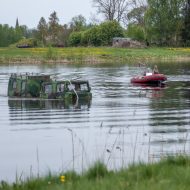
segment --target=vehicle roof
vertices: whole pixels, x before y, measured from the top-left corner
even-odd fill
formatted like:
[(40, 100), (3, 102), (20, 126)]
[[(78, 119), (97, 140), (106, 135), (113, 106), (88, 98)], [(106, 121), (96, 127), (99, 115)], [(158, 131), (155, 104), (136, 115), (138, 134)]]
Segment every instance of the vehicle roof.
[(22, 73), (16, 74), (18, 73), (13, 73), (10, 78), (19, 79), (41, 79), (43, 81), (44, 79), (44, 84), (47, 83), (45, 84), (50, 83), (65, 83), (65, 81), (68, 85), (69, 83), (76, 84), (87, 84), (88, 82), (88, 80), (69, 80), (65, 79), (61, 80), (53, 80), (51, 79), (49, 74), (32, 73)]
[(10, 77), (11, 78), (47, 78), (45, 79), (50, 78), (50, 75), (46, 74), (40, 74), (36, 73), (38, 74), (34, 73), (36, 74), (32, 73), (22, 73), (16, 74), (18, 73), (12, 73)]
[(88, 82), (88, 80), (70, 80), (72, 81), (68, 80), (64, 80), (60, 81), (55, 81), (45, 82), (42, 84), (46, 84), (59, 83), (57, 84), (62, 83), (64, 83), (71, 84), (69, 83), (74, 84), (87, 84)]

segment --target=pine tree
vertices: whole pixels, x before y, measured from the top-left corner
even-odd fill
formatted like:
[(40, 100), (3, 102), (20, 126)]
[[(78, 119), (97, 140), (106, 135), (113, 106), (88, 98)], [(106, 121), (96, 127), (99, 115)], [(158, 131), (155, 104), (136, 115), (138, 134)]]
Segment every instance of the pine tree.
[(39, 38), (42, 42), (44, 46), (46, 43), (46, 38), (48, 34), (48, 26), (44, 17), (41, 17), (41, 18), (37, 27), (39, 36)]
[(57, 38), (59, 31), (59, 27), (60, 29), (59, 24), (59, 20), (57, 16), (57, 13), (55, 11), (50, 15), (49, 20), (49, 32), (51, 36), (53, 44), (55, 45), (57, 42)]
[(15, 28), (19, 28), (19, 22), (17, 17), (16, 22)]

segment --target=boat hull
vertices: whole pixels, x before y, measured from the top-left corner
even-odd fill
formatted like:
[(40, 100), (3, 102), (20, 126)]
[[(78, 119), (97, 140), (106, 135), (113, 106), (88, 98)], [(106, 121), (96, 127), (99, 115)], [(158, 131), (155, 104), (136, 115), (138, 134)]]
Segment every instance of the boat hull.
[(167, 80), (167, 77), (165, 75), (161, 74), (151, 74), (153, 75), (145, 76), (137, 76), (132, 78), (131, 81), (133, 83), (149, 84), (155, 84), (162, 83)]

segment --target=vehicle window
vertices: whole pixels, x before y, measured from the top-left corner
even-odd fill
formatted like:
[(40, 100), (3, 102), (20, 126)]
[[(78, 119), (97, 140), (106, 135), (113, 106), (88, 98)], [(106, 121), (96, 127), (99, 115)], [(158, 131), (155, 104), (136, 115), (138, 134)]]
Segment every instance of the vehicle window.
[(47, 94), (52, 93), (52, 85), (45, 85), (45, 93), (49, 93)]
[(81, 89), (82, 90), (87, 91), (88, 89), (88, 88), (87, 84), (82, 84), (80, 85)]
[(57, 92), (63, 92), (64, 90), (64, 84), (58, 84), (57, 87)]
[(75, 84), (75, 90), (77, 91), (81, 90), (80, 85), (81, 84)]
[(68, 88), (70, 91), (74, 89), (74, 88), (73, 84), (69, 84), (68, 87)]
[(16, 89), (17, 83), (16, 81), (13, 81), (13, 89)]
[(22, 81), (22, 91), (26, 90), (25, 89), (26, 83), (25, 81)]

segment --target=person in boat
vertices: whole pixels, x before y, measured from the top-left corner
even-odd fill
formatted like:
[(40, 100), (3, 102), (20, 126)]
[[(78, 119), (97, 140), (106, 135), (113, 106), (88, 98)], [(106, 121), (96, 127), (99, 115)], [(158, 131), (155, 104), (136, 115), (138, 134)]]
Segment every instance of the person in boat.
[(153, 70), (153, 74), (159, 74), (158, 68), (157, 65), (155, 65)]
[(150, 68), (146, 68), (145, 72), (144, 70), (143, 76), (148, 76), (152, 75), (152, 72)]

